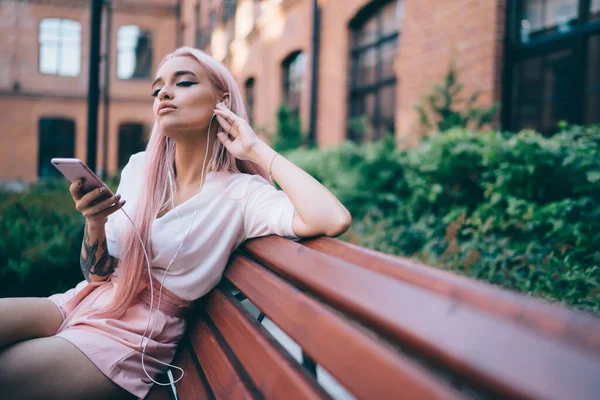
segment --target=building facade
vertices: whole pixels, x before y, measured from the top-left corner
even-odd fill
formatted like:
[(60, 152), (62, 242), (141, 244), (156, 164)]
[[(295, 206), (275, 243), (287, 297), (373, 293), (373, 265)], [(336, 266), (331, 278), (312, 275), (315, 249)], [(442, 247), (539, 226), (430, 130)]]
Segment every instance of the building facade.
[[(144, 0), (113, 0), (109, 28), (104, 17), (101, 98), (98, 132), (98, 167), (112, 175), (126, 162), (130, 154), (142, 148), (152, 121), (150, 85), (161, 57), (181, 45), (202, 48), (231, 69), (244, 95), (253, 125), (266, 140), (275, 127), (277, 110), (283, 103), (300, 118), (303, 129), (320, 148), (347, 140), (378, 141), (388, 130), (394, 132), (401, 146), (416, 144), (423, 131), (415, 105), (421, 104), (436, 83), (441, 83), (451, 64), (455, 66), (466, 97), (479, 90), (479, 106), (502, 104), (494, 126), (513, 131), (530, 127), (551, 134), (561, 120), (582, 124), (600, 123), (600, 0)], [(89, 1), (9, 1), (0, 1), (0, 121), (2, 144), (0, 151), (0, 180), (20, 178), (31, 180), (53, 174), (47, 161), (54, 156), (86, 157), (87, 90), (89, 47)], [(360, 136), (355, 127), (359, 125), (365, 129)], [(107, 52), (105, 38), (111, 38)]]
[[(58, 174), (49, 162), (52, 157), (77, 157), (85, 161), (87, 149), (87, 107), (90, 41), (90, 0), (54, 0), (22, 1), (2, 0), (0, 4), (0, 111), (0, 182), (21, 179), (28, 181)], [(103, 18), (100, 75), (100, 98), (97, 141), (97, 171), (116, 172), (128, 159), (129, 155), (143, 148), (145, 138), (153, 121), (152, 110), (151, 83), (161, 56), (173, 50), (177, 43), (178, 9), (176, 0), (112, 0), (110, 28), (107, 33), (107, 18)]]

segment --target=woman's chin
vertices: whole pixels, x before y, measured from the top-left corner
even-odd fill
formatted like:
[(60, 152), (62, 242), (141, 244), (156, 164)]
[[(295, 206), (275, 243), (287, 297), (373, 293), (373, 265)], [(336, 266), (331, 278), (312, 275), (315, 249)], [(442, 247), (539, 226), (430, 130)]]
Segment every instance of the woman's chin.
[(160, 130), (162, 134), (172, 139), (177, 140), (185, 140), (195, 138), (197, 138), (198, 130), (194, 126), (186, 125), (179, 123), (167, 123), (167, 121), (161, 121), (158, 125)]
[(158, 126), (161, 132), (166, 136), (171, 138), (176, 139), (183, 134), (186, 130), (186, 126), (181, 124), (179, 121), (169, 121), (168, 118), (159, 118), (158, 122)]

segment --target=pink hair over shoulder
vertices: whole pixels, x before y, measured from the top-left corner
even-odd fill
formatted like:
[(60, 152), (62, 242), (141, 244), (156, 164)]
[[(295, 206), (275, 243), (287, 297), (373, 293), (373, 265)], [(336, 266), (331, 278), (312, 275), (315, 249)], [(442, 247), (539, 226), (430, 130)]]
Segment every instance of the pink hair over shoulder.
[[(137, 202), (138, 206), (132, 220), (138, 229), (150, 257), (152, 253), (151, 236), (153, 222), (161, 209), (169, 205), (172, 193), (169, 189), (169, 174), (174, 177), (175, 145), (174, 140), (162, 134), (156, 122), (152, 126), (149, 142), (146, 149), (145, 182)], [(145, 257), (142, 246), (133, 227), (129, 226), (124, 235), (123, 253), (119, 263), (119, 280), (113, 300), (104, 311), (98, 312), (98, 316), (109, 318), (119, 318), (137, 299), (141, 291), (149, 284)], [(189, 47), (181, 47), (164, 57), (159, 66), (173, 57), (182, 56), (193, 58), (205, 69), (216, 95), (220, 97), (225, 93), (229, 93), (231, 111), (248, 121), (245, 105), (239, 88), (233, 76), (225, 66), (201, 50)], [(208, 162), (207, 171), (255, 174), (267, 179), (266, 173), (257, 165), (249, 161), (235, 159), (215, 136), (212, 157)]]

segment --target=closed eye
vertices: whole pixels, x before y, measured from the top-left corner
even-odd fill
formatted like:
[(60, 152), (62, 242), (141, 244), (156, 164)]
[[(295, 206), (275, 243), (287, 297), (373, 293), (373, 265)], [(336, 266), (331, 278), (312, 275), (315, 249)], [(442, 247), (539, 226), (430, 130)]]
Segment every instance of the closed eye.
[[(178, 83), (177, 82), (176, 86), (188, 87), (198, 84), (198, 82), (186, 81), (182, 81)], [(157, 88), (151, 95), (153, 97), (157, 97), (159, 92), (160, 92), (161, 88)]]

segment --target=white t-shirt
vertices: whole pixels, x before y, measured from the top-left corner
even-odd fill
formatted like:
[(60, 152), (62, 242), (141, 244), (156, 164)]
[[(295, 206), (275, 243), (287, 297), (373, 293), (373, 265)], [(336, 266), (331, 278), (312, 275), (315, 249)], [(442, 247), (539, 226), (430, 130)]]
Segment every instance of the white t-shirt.
[[(152, 254), (149, 254), (153, 276), (160, 282), (171, 259), (175, 254), (193, 219), (197, 203), (198, 208), (193, 227), (164, 279), (164, 287), (186, 300), (192, 301), (205, 295), (219, 282), (230, 255), (246, 239), (274, 234), (293, 240), (299, 240), (292, 228), (292, 221), (296, 211), (287, 194), (271, 185), (261, 176), (243, 173), (229, 173), (225, 175), (212, 172), (207, 175), (201, 192), (153, 221), (151, 233)], [(140, 152), (132, 156), (123, 170), (117, 192), (127, 201), (123, 208), (132, 219), (144, 181), (146, 152)], [(109, 254), (121, 259), (124, 233), (132, 224), (122, 211), (118, 211), (109, 216), (105, 229)], [(143, 267), (147, 274), (147, 265)]]

